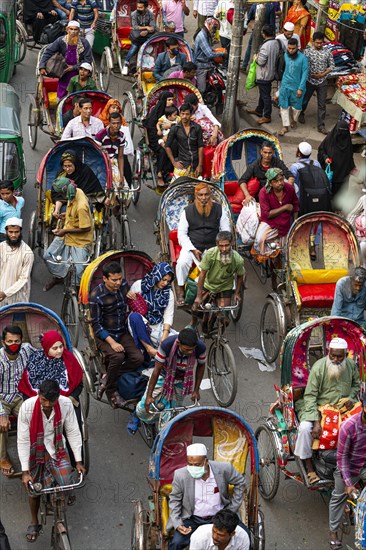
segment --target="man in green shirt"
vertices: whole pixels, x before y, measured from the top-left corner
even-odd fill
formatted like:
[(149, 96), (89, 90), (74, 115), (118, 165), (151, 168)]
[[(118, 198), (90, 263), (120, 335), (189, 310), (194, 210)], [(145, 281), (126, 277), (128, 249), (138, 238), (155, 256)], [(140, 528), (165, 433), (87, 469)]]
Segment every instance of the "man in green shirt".
[[(210, 293), (215, 295), (217, 305), (221, 307), (230, 306), (233, 298), (233, 303), (240, 302), (241, 298), (240, 294), (243, 283), (243, 279), (245, 272), (243, 259), (233, 248), (233, 237), (231, 232), (227, 231), (221, 231), (217, 234), (216, 241), (216, 246), (210, 249), (205, 252), (200, 265), (201, 271), (197, 285), (197, 296), (194, 303), (194, 309), (197, 309)], [(207, 320), (204, 318), (203, 327), (204, 333), (207, 329)], [(193, 327), (197, 321), (197, 317), (193, 314), (192, 321)]]
[(360, 377), (359, 370), (355, 362), (347, 357), (348, 347), (347, 342), (341, 338), (334, 338), (330, 343), (328, 356), (317, 361), (311, 368), (303, 399), (296, 402), (296, 410), (300, 421), (294, 454), (305, 461), (308, 475), (309, 486), (319, 481), (312, 462), (312, 439), (319, 439), (322, 430), (320, 422), (321, 418), (319, 407), (328, 404), (334, 406), (338, 405), (341, 400), (348, 399), (343, 405), (347, 410), (351, 410), (356, 402), (360, 386)]
[(68, 94), (84, 90), (98, 90), (95, 81), (91, 78), (92, 72), (92, 65), (86, 62), (82, 62), (79, 68), (79, 74), (71, 78), (69, 83), (67, 89)]

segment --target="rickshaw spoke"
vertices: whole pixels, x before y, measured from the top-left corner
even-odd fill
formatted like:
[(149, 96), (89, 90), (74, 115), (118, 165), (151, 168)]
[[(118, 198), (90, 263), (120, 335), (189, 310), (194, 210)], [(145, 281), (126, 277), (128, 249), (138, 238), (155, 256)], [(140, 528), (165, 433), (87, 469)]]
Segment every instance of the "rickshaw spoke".
[(267, 362), (270, 363), (274, 362), (277, 358), (280, 351), (283, 336), (282, 335), (276, 304), (272, 298), (267, 298), (262, 311), (260, 323), (260, 330), (261, 346), (263, 354)]
[(235, 398), (237, 389), (237, 378), (235, 361), (230, 346), (225, 342), (219, 341), (221, 342), (214, 341), (210, 348), (208, 358), (208, 370), (212, 388), (215, 398), (220, 405), (224, 407), (230, 406), (233, 402)]
[(275, 446), (274, 437), (268, 428), (263, 425), (258, 428), (255, 434), (258, 444), (259, 461), (260, 465), (259, 476), (259, 489), (264, 499), (269, 500), (273, 499), (277, 492), (279, 481), (280, 470), (277, 459), (276, 447)]

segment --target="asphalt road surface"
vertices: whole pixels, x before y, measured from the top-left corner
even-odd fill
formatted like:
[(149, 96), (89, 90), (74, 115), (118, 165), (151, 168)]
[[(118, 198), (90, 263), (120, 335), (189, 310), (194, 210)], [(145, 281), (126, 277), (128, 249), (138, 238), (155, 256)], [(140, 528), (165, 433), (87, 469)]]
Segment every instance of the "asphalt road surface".
[[(77, 493), (77, 500), (73, 508), (68, 508), (68, 521), (73, 550), (129, 550), (133, 499), (142, 498), (146, 506), (149, 493), (147, 481), (148, 465), (148, 449), (138, 434), (131, 438), (127, 433), (128, 412), (114, 411), (108, 406), (92, 401), (89, 419), (91, 465), (86, 486)], [(250, 265), (246, 265), (248, 276), (244, 310), (238, 326), (230, 326), (228, 331), (229, 339), (237, 361), (238, 377), (238, 393), (232, 409), (241, 414), (254, 430), (261, 422), (261, 418), (267, 414), (269, 405), (275, 398), (273, 383), (279, 383), (279, 369), (266, 369), (256, 361), (244, 357), (238, 347), (259, 348), (259, 319), (264, 299), (270, 288), (260, 283)], [(294, 550), (298, 549), (323, 550), (328, 546), (328, 504), (318, 493), (309, 491), (292, 481), (286, 481), (281, 477), (279, 491), (274, 500), (268, 504), (260, 500), (265, 515), (266, 549), (271, 550)], [(27, 93), (34, 93), (36, 52), (30, 51), (11, 82), (22, 100), (22, 120), (28, 180), (25, 188), (24, 233), (27, 234), (30, 213), (36, 207), (35, 174), (45, 153), (53, 145), (48, 137), (40, 131), (36, 151), (30, 149), (27, 137)], [(10, 480), (0, 477), (1, 518), (6, 528), (13, 550), (22, 550), (30, 546), (25, 539), (25, 532), (30, 520), (26, 495), (18, 479)], [(145, 187), (137, 207), (131, 206), (129, 212), (133, 239), (137, 248), (155, 256), (158, 250), (153, 232), (153, 224), (159, 203), (158, 196)], [(36, 252), (32, 280), (31, 300), (44, 305), (60, 313), (62, 298), (62, 287), (57, 287), (46, 293), (41, 289), (49, 275), (40, 256)], [(31, 547), (35, 550), (49, 548), (51, 526), (50, 521), (41, 536)], [(110, 93), (119, 98), (127, 85), (125, 81), (112, 78)], [(176, 315), (174, 326), (178, 330), (187, 325), (188, 317), (180, 313)], [(210, 390), (203, 390), (201, 404), (215, 404)], [(293, 161), (294, 145), (284, 150), (285, 161)]]

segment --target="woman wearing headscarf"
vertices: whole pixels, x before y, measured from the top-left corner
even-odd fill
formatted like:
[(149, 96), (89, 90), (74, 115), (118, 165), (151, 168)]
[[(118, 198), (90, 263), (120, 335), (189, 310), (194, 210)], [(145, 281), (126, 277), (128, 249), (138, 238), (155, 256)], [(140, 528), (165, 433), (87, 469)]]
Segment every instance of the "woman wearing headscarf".
[[(68, 178), (80, 189), (87, 195), (98, 193), (105, 193), (97, 177), (91, 168), (82, 162), (81, 161), (73, 150), (66, 150), (62, 155), (60, 165), (61, 169), (56, 178)], [(61, 192), (57, 192), (53, 186), (51, 190), (51, 199), (55, 206), (54, 216), (57, 216), (60, 212), (62, 205), (66, 202), (64, 196)]]
[(55, 23), (59, 18), (52, 2), (52, 0), (24, 0), (23, 11), (24, 23), (32, 25), (33, 40), (38, 43), (43, 30), (46, 25)]
[[(128, 318), (128, 327), (137, 347), (143, 351), (148, 358), (155, 356), (159, 343), (170, 335), (174, 314), (174, 297), (171, 285), (174, 278), (174, 273), (172, 267), (167, 263), (163, 262), (155, 265), (151, 271), (141, 280), (136, 281), (131, 287), (127, 295), (129, 306), (132, 311)], [(137, 313), (136, 306), (145, 314)]]
[(294, 0), (292, 5), (287, 14), (284, 24), (290, 22), (294, 24), (294, 33), (298, 35), (300, 39), (301, 43), (301, 49), (303, 50), (307, 45), (309, 43), (311, 31), (311, 17), (309, 12), (306, 6), (306, 0)]
[(127, 127), (127, 123), (125, 119), (122, 115), (122, 107), (120, 102), (116, 99), (111, 98), (108, 101), (101, 112), (99, 116), (99, 118), (105, 126), (108, 126), (109, 122), (109, 115), (113, 113), (113, 112), (117, 112), (121, 114), (122, 120), (122, 125)]
[(345, 121), (341, 120), (334, 127), (331, 131), (325, 138), (318, 148), (318, 159), (324, 171), (329, 163), (333, 172), (331, 187), (333, 197), (337, 194), (345, 180), (355, 168), (352, 143), (348, 125)]
[(149, 146), (156, 156), (157, 160), (156, 168), (158, 176), (158, 187), (164, 187), (165, 183), (164, 179), (165, 175), (173, 171), (173, 167), (164, 149), (159, 143), (159, 138), (156, 126), (158, 121), (165, 113), (165, 108), (173, 106), (174, 102), (174, 93), (169, 91), (163, 91), (161, 94), (157, 103), (151, 110), (143, 122), (148, 134)]

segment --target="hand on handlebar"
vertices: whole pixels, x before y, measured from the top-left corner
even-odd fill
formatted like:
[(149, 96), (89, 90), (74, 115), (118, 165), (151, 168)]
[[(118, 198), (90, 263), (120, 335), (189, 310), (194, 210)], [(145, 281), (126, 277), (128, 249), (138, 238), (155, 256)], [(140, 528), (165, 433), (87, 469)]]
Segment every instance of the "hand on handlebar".
[(86, 473), (86, 469), (82, 462), (76, 462), (75, 467), (79, 474), (80, 475), (85, 475)]
[(241, 298), (240, 294), (234, 293), (234, 303), (240, 303), (242, 298)]
[(23, 472), (22, 475), (22, 482), (28, 492), (29, 489), (29, 482), (33, 483), (33, 479), (29, 472)]
[(194, 402), (199, 402), (200, 400), (200, 393), (198, 389), (197, 391), (193, 391), (192, 395), (191, 396), (191, 400)]
[(47, 76), (47, 72), (45, 68), (41, 68), (43, 69), (40, 69), (40, 74), (43, 76)]
[(346, 486), (345, 489), (345, 493), (349, 496), (351, 496), (353, 492), (356, 492), (357, 494), (357, 490), (355, 486)]
[(151, 413), (150, 409), (150, 405), (154, 403), (154, 398), (152, 397), (146, 397), (145, 401), (145, 405), (144, 405), (146, 413)]

